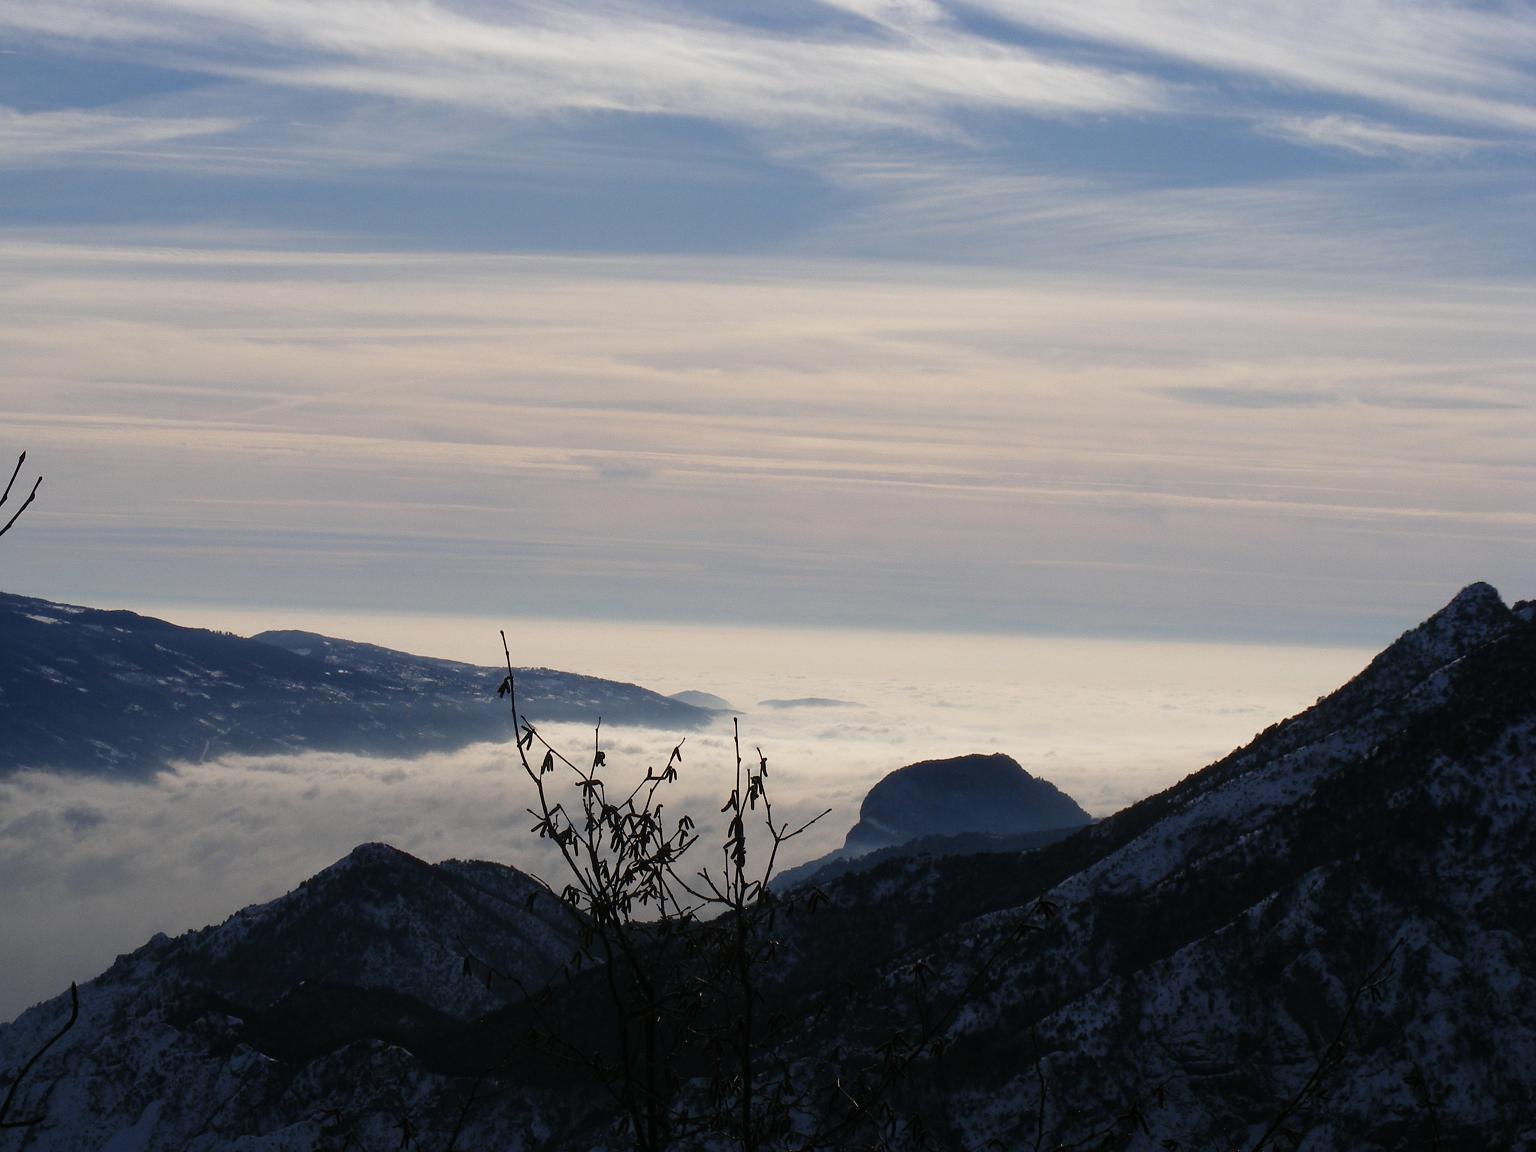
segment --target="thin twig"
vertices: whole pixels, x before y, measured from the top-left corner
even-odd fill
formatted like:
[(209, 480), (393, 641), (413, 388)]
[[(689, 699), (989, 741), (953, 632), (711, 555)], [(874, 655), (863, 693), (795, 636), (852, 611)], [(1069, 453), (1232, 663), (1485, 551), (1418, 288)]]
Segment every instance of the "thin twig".
[(1346, 1032), (1364, 995), (1371, 993), (1384, 982), (1386, 970), (1403, 942), (1399, 938), (1386, 955), (1354, 990), (1348, 1000), (1344, 1014), (1334, 1035), (1319, 1057), (1311, 1074), (1301, 1088), (1281, 1110), (1249, 1152), (1261, 1152), (1282, 1130), (1287, 1122), (1317, 1090), (1324, 1076), (1340, 1060)]
[[(39, 475), (26, 499), (0, 530), (0, 537), (8, 532), (22, 514), (34, 502), (43, 477)], [(3, 493), (0, 493), (0, 506), (4, 505), (9, 498), (13, 486), (26, 459), (26, 453), (24, 450), (20, 455), (12, 475)]]
[(17, 1090), (37, 1063), (75, 1024), (79, 1015), (79, 999), (77, 984), (72, 982), (70, 987), (71, 1007), (69, 1018), (28, 1060), (12, 1081), (3, 1102), (0, 1102), (0, 1129), (35, 1127), (45, 1118), (41, 1115), (23, 1120), (13, 1121), (7, 1120)]

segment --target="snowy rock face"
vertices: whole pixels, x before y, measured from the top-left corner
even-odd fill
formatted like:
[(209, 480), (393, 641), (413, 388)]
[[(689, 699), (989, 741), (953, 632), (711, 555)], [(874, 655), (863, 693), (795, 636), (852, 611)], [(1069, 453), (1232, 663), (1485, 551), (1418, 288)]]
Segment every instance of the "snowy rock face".
[[(815, 1085), (848, 1085), (895, 1053), (910, 1053), (885, 1097), (895, 1108), (885, 1147), (917, 1147), (915, 1117), (933, 1147), (1253, 1148), (1266, 1133), (1307, 1152), (1412, 1148), (1530, 1148), (1536, 1127), (1536, 948), (1536, 625), (1475, 584), (1336, 693), (1169, 790), (1033, 851), (895, 858), (824, 883), (824, 901), (783, 906), (759, 992), (761, 1010), (794, 1022), (777, 1056)], [(462, 1119), (458, 1148), (545, 1149), (625, 1147), (593, 1081), (574, 1084), (527, 1040), (551, 1014), (576, 1046), (604, 1030), (597, 971), (546, 983), (547, 999), (486, 998), (481, 967), (462, 975), (459, 937), (469, 938), (534, 989), (572, 941), (565, 920), (518, 874), (487, 864), (427, 864), (370, 844), (288, 896), (176, 941), (157, 939), (81, 990), (82, 1020), (23, 1086), (21, 1103), (48, 1124), (0, 1136), (0, 1152), (128, 1147), (295, 1149), (399, 1146), (404, 1118), (421, 1147), (444, 1147)], [(65, 1014), (61, 997), (0, 1030), (0, 1069), (16, 1069)]]
[[(946, 1075), (963, 1086), (935, 1105), (964, 1145), (1083, 1139), (1107, 1125), (1117, 1147), (1250, 1147), (1280, 1117), (1305, 1149), (1528, 1147), (1536, 1122), (1536, 1005), (1518, 995), (1536, 976), (1528, 929), (1536, 916), (1536, 628), (1477, 584), (1388, 649), (1346, 687), (1213, 766), (1072, 838), (1021, 857), (907, 862), (851, 878), (834, 897), (872, 940), (904, 916), (933, 922), (958, 907), (952, 927), (924, 937), (889, 932), (902, 964), (927, 963), (929, 984), (961, 989), (980, 972), (982, 989), (950, 1028)], [(1022, 942), (1012, 936), (1033, 898), (1046, 899), (1056, 914)], [(807, 946), (847, 947), (847, 939), (806, 936)], [(880, 1004), (899, 1013), (899, 996)]]
[[(481, 862), (447, 861), (434, 866), (384, 844), (365, 844), (276, 901), (244, 909), (219, 926), (188, 934), (164, 945), (157, 962), (209, 992), (252, 1008), (268, 1008), (307, 984), (389, 990), (412, 998), (435, 1011), (464, 1020), (501, 1005), (514, 980), (541, 985), (568, 958), (577, 926), (568, 912), (536, 882), (513, 869)], [(464, 955), (497, 958), (504, 979), (488, 988), (482, 979), (462, 980)]]
[(862, 853), (924, 837), (975, 833), (1002, 835), (1082, 826), (1092, 819), (1075, 801), (1046, 780), (1034, 778), (1009, 756), (998, 754), (965, 756), (915, 763), (888, 774), (871, 789), (861, 805), (858, 823), (848, 832), (843, 851)]
[[(407, 756), (512, 737), (511, 713), (495, 694), (505, 672), (300, 632), (272, 632), (251, 639), (173, 624), (128, 612), (95, 610), (0, 593), (0, 732), (0, 775), (25, 767), (144, 776), (178, 761), (198, 761), (230, 753), (267, 755), (319, 749), (382, 756)], [(518, 673), (518, 706), (536, 721), (567, 720), (645, 723), (688, 729), (709, 721), (707, 712), (632, 685), (541, 669)]]
[[(1465, 588), (1439, 612), (1398, 638), (1350, 682), (1283, 727), (1283, 747), (1295, 747), (1368, 718), (1373, 710), (1384, 708), (1398, 709), (1405, 695), (1432, 682), (1435, 673), (1519, 628), (1525, 622), (1503, 603), (1496, 589), (1481, 581)], [(1255, 744), (1267, 754), (1273, 754), (1281, 744)]]
[[(171, 939), (159, 936), (80, 989), (81, 1017), (32, 1077), (23, 1115), (47, 1114), (46, 1126), (0, 1135), (0, 1148), (97, 1149), (142, 1136), (131, 1148), (224, 1148), (238, 1135), (257, 1148), (324, 1147), (334, 1134), (322, 1114), (329, 1108), (354, 1106), (366, 1114), (397, 1073), (409, 1081), (432, 1081), (403, 1049), (419, 1050), (544, 983), (563, 968), (577, 946), (580, 924), (545, 888), (512, 868), (481, 862), (449, 861), (433, 866), (385, 845), (369, 843), (273, 902), (244, 909), (219, 925)], [(32, 1009), (0, 1032), (0, 1069), (14, 1070), (67, 1015), (65, 996)]]

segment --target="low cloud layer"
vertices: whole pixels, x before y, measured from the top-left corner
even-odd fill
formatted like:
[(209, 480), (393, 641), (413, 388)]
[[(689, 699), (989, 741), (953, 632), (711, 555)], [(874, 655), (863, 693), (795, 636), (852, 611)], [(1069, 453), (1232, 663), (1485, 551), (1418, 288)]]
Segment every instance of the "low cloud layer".
[[(657, 663), (654, 629), (606, 630), (616, 673), (644, 659), (667, 687), (693, 683), (751, 700), (772, 684), (807, 694), (836, 691), (879, 703), (852, 709), (768, 709), (742, 717), (743, 752), (754, 763), (759, 746), (768, 757), (777, 819), (799, 823), (827, 807), (834, 811), (785, 852), (784, 867), (839, 847), (866, 790), (886, 772), (915, 760), (973, 752), (1006, 751), (1102, 816), (1177, 779), (1349, 675), (1365, 654), (1346, 650), (1227, 649), (1050, 642), (1007, 648), (985, 638), (842, 638), (819, 669), (797, 661), (805, 634), (696, 633), (672, 640), (673, 661)], [(245, 904), (272, 899), (365, 841), (385, 841), (431, 861), (452, 857), (493, 858), (559, 880), (558, 864), (531, 834), (530, 792), (510, 746), (477, 745), (454, 754), (385, 761), (331, 754), (223, 760), (179, 767), (144, 784), (27, 772), (0, 781), (1, 967), (7, 974), (0, 1019), (105, 968), (114, 954), (136, 948), (157, 930), (173, 934), (220, 920)], [(669, 813), (694, 815), (703, 830), (698, 862), (719, 863), (719, 806), (732, 785), (734, 755), (729, 721), (686, 736), (681, 777), (665, 799)], [(604, 730), (603, 744), (614, 780), (665, 763), (678, 734), (641, 729)], [(559, 724), (546, 734), (575, 760), (591, 756), (593, 732), (585, 727)], [(566, 632), (564, 654), (578, 663), (593, 658), (597, 637)], [(513, 632), (535, 654), (549, 640), (526, 626)]]

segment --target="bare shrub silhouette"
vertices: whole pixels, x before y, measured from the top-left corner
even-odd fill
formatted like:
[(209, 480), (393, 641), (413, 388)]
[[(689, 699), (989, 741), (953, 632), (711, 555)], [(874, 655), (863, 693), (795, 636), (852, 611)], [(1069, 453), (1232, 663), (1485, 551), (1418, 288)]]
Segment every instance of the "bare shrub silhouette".
[(79, 1018), (79, 998), (77, 985), (72, 981), (70, 988), (71, 1008), (68, 1018), (48, 1039), (37, 1048), (10, 1080), (4, 1098), (0, 1102), (0, 1130), (35, 1127), (43, 1123), (47, 1117), (40, 1112), (20, 1118), (13, 1118), (12, 1113), (20, 1088), (41, 1058), (73, 1028)]
[[(650, 767), (629, 785), (607, 761), (599, 719), (591, 752), (578, 762), (553, 746), (517, 707), (516, 670), (503, 632), (506, 675), (499, 690), (513, 711), (518, 760), (532, 791), (533, 832), (554, 846), (564, 875), (559, 885), (541, 880), (578, 921), (580, 940), (571, 971), (600, 970), (606, 1038), (572, 1026), (569, 1003), (550, 987), (532, 997), (549, 1014), (535, 1036), (543, 1051), (596, 1075), (619, 1119), (623, 1140), (639, 1152), (693, 1147), (792, 1150), (949, 1146), (916, 1109), (895, 1106), (915, 1085), (917, 1069), (943, 1058), (945, 1032), (1004, 956), (1055, 916), (1050, 902), (1038, 899), (975, 965), (958, 990), (939, 998), (930, 987), (931, 969), (920, 960), (899, 970), (915, 1004), (910, 1025), (892, 1024), (873, 1045), (819, 1052), (805, 1031), (835, 1007), (788, 1004), (774, 976), (785, 943), (780, 929), (813, 914), (826, 897), (816, 886), (781, 893), (770, 886), (783, 847), (830, 813), (830, 808), (798, 824), (775, 817), (766, 755), (743, 756), (739, 723), (733, 720), (734, 773), (720, 813), (726, 822), (717, 864), (693, 867), (703, 831), (691, 816), (667, 813), (664, 797), (683, 767), (683, 742), (674, 746), (663, 768)], [(482, 957), (465, 956), (465, 972), (493, 981), (497, 973)]]
[[(22, 514), (34, 501), (42, 481), (40, 474), (34, 482), (26, 498), (3, 525), (0, 525), (0, 537), (10, 531)], [(12, 474), (0, 498), (0, 508), (4, 507), (11, 497), (12, 490), (26, 460), (26, 452), (22, 451)]]
[[(75, 1024), (79, 1015), (78, 987), (72, 982), (70, 988), (71, 1010), (66, 1022), (39, 1047), (32, 1054), (10, 1080), (4, 1098), (0, 1102), (0, 1130), (34, 1127), (42, 1123), (45, 1118), (41, 1113), (17, 1119), (12, 1114), (20, 1087), (39, 1061)], [(0, 528), (0, 537), (9, 532), (21, 515), (34, 501), (42, 479), (40, 475), (34, 482), (27, 498)], [(12, 475), (0, 497), (0, 507), (4, 506), (9, 499), (16, 480), (27, 457), (24, 450), (20, 455)]]

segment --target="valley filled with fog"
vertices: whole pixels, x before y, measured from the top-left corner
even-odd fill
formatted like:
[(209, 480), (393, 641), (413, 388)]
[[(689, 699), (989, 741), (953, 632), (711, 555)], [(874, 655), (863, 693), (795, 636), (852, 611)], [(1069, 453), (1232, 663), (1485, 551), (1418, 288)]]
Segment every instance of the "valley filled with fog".
[[(160, 607), (159, 614), (177, 622), (249, 632), (286, 625), (489, 666), (499, 654), (498, 626), (507, 626), (518, 666), (545, 666), (632, 681), (661, 692), (705, 691), (731, 702), (749, 759), (758, 746), (768, 758), (777, 819), (795, 822), (832, 808), (779, 862), (787, 867), (840, 846), (865, 792), (887, 772), (914, 761), (973, 752), (1005, 752), (1101, 817), (1180, 779), (1352, 677), (1372, 655), (1364, 649), (994, 636), (392, 616), (295, 615)], [(366, 840), (387, 842), (426, 859), (486, 857), (558, 878), (529, 827), (530, 791), (511, 745), (478, 744), (450, 753), (391, 761), (331, 753), (219, 759), (178, 766), (146, 783), (28, 771), (0, 781), (0, 868), (9, 879), (0, 894), (0, 968), (8, 973), (0, 1018), (99, 972), (159, 930), (172, 935), (221, 920), (242, 905), (274, 898)], [(614, 777), (665, 763), (672, 746), (684, 737), (682, 775), (666, 802), (671, 813), (713, 817), (732, 784), (731, 714), (711, 726), (691, 733), (604, 725), (601, 742)], [(540, 727), (572, 760), (590, 762), (592, 728), (561, 723)], [(697, 852), (713, 853), (719, 839), (707, 825)]]

